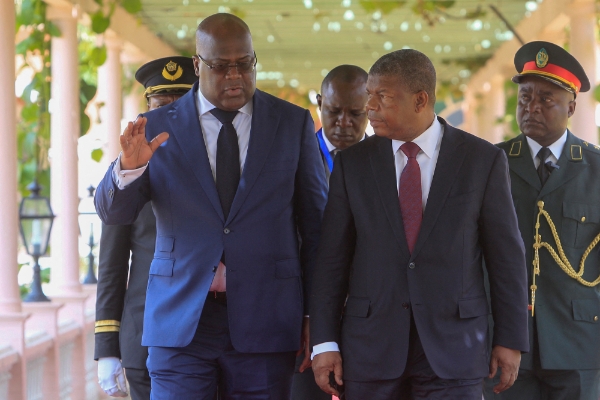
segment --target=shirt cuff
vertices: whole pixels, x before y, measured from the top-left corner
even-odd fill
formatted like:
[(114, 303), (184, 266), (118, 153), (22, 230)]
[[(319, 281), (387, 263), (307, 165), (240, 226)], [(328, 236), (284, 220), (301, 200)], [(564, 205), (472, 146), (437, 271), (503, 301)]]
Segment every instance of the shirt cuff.
[(326, 342), (313, 346), (313, 351), (311, 355), (311, 361), (317, 355), (325, 352), (329, 352), (333, 351), (338, 352), (340, 351), (339, 348), (338, 344), (335, 342)]
[(114, 183), (117, 185), (120, 190), (122, 190), (132, 183), (142, 175), (146, 169), (148, 165), (148, 163), (144, 166), (134, 170), (121, 170), (120, 161), (122, 153), (120, 153), (113, 167), (113, 171), (112, 175)]

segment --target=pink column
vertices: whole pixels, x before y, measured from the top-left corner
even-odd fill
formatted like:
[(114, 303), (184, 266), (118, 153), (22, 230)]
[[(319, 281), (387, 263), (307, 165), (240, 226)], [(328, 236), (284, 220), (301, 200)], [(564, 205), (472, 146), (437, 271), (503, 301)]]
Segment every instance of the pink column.
[(52, 7), (47, 15), (61, 29), (61, 37), (52, 37), (52, 43), (51, 132), (51, 202), (56, 217), (54, 221), (51, 240), (52, 258), (51, 281), (52, 293), (80, 293), (78, 238), (79, 234), (78, 219), (78, 205), (79, 201), (77, 189), (78, 176), (77, 163), (77, 142), (80, 127), (79, 114), (79, 83), (77, 37), (77, 20), (73, 15), (71, 7), (60, 8)]
[(107, 50), (107, 58), (105, 63), (101, 68), (99, 72), (99, 94), (105, 103), (101, 114), (102, 118), (102, 126), (106, 133), (106, 151), (104, 155), (104, 160), (108, 163), (112, 162), (118, 155), (120, 151), (119, 137), (121, 133), (122, 103), (122, 92), (121, 85), (122, 67), (120, 58), (123, 44), (110, 30), (105, 35), (105, 42)]
[(571, 118), (571, 127), (574, 134), (579, 137), (591, 143), (598, 144), (598, 129), (595, 123), (595, 114), (596, 104), (592, 93), (596, 83), (596, 23), (595, 2), (592, 0), (580, 0), (569, 7), (571, 19), (570, 28), (570, 52), (580, 63), (584, 69), (590, 81), (592, 89), (588, 92), (578, 94), (575, 114)]
[(27, 315), (22, 312), (17, 276), (18, 271), (17, 266), (18, 235), (17, 170), (16, 115), (14, 92), (15, 80), (15, 65), (14, 61), (15, 47), (15, 9), (13, 0), (0, 0), (0, 54), (8, 55), (8, 60), (0, 65), (0, 86), (6, 89), (7, 95), (0, 97), (0, 140), (2, 144), (0, 148), (0, 185), (2, 189), (0, 203), (0, 268), (2, 276), (0, 280), (0, 328), (2, 344), (9, 344), (19, 356), (9, 369), (10, 377), (8, 392), (8, 398), (17, 400), (26, 398), (26, 377), (25, 370), (26, 364), (23, 358), (25, 348), (24, 331), (24, 326)]
[(15, 35), (14, 4), (13, 0), (0, 0), (0, 54), (9, 55), (8, 60), (0, 65), (0, 86), (6, 89), (7, 95), (0, 97), (0, 135), (2, 144), (0, 148), (0, 186), (2, 190), (2, 197), (0, 203), (0, 253), (0, 267), (2, 271), (2, 279), (0, 279), (0, 312), (21, 312), (21, 303), (17, 278), (17, 256), (19, 232), (18, 227), (17, 178), (17, 152), (15, 96), (14, 92), (15, 82), (15, 65), (14, 61), (15, 47)]

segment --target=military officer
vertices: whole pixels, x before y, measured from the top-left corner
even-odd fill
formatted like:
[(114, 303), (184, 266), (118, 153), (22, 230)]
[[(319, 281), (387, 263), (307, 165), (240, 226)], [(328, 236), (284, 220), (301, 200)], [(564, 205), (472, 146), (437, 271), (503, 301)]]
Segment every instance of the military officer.
[[(107, 394), (113, 397), (127, 397), (127, 390), (123, 368), (125, 368), (132, 400), (148, 400), (150, 396), (150, 378), (146, 368), (147, 348), (141, 345), (144, 306), (150, 265), (155, 250), (156, 230), (156, 221), (150, 203), (146, 203), (133, 225), (103, 225), (100, 247), (99, 270), (96, 309), (95, 346), (95, 358), (98, 362), (98, 376), (100, 385)], [(192, 58), (176, 56), (154, 60), (139, 68), (135, 75), (136, 80), (144, 86), (148, 110), (152, 110), (168, 104), (176, 100), (188, 91), (197, 80)]]
[(548, 42), (537, 41), (523, 45), (515, 55), (514, 63), (518, 73), (512, 80), (518, 85), (517, 119), (522, 135), (499, 145), (506, 153), (509, 164), (513, 199), (526, 249), (530, 288), (529, 325), (531, 352), (523, 355), (517, 380), (512, 388), (500, 394), (486, 393), (486, 399), (535, 400), (598, 400), (600, 396), (600, 286), (600, 249), (596, 247), (589, 251), (588, 247), (600, 233), (600, 147), (579, 139), (567, 129), (568, 120), (575, 112), (577, 94), (590, 90), (590, 83), (583, 69), (576, 59), (561, 47)]

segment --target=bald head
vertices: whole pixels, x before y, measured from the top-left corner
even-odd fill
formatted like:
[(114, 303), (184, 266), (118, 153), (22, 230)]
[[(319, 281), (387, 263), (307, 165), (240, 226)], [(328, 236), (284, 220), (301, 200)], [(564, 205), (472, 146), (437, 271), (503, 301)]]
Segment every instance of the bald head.
[(237, 111), (251, 100), (256, 88), (256, 73), (254, 68), (256, 61), (251, 35), (248, 27), (244, 21), (231, 14), (220, 13), (209, 16), (201, 22), (196, 31), (196, 54), (193, 58), (196, 73), (199, 77), (199, 88), (204, 97), (212, 104), (218, 108), (229, 111)]
[(321, 91), (322, 93), (326, 91), (328, 86), (331, 82), (335, 80), (336, 82), (348, 84), (366, 84), (368, 76), (367, 72), (361, 68), (357, 66), (353, 65), (340, 65), (331, 70), (326, 76), (323, 81), (321, 87)]
[(201, 50), (201, 48), (205, 41), (210, 41), (216, 38), (221, 38), (229, 36), (236, 36), (251, 37), (249, 28), (243, 20), (232, 14), (222, 13), (218, 13), (205, 18), (198, 26), (196, 32), (196, 49), (198, 54)]
[(331, 144), (337, 149), (342, 150), (359, 142), (364, 136), (366, 127), (368, 122), (365, 109), (365, 105), (367, 101), (366, 86), (368, 75), (362, 68), (352, 65), (341, 65), (331, 70), (324, 79), (321, 88), (321, 94), (317, 96), (317, 102), (321, 111), (321, 116), (323, 132)]

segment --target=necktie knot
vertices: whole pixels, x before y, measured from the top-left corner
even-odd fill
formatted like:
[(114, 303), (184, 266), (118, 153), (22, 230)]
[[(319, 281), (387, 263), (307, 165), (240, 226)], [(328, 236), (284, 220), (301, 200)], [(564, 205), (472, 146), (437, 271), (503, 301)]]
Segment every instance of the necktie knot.
[(537, 155), (537, 156), (539, 159), (541, 164), (545, 164), (547, 158), (549, 157), (551, 153), (550, 149), (546, 147), (542, 147), (539, 151)]
[(400, 148), (403, 152), (409, 159), (412, 158), (416, 158), (416, 157), (421, 149), (418, 145), (412, 142), (407, 142), (403, 144), (402, 144)]
[(216, 117), (222, 124), (231, 123), (234, 119), (235, 117), (238, 113), (238, 111), (228, 111), (216, 108), (213, 109), (209, 112)]

